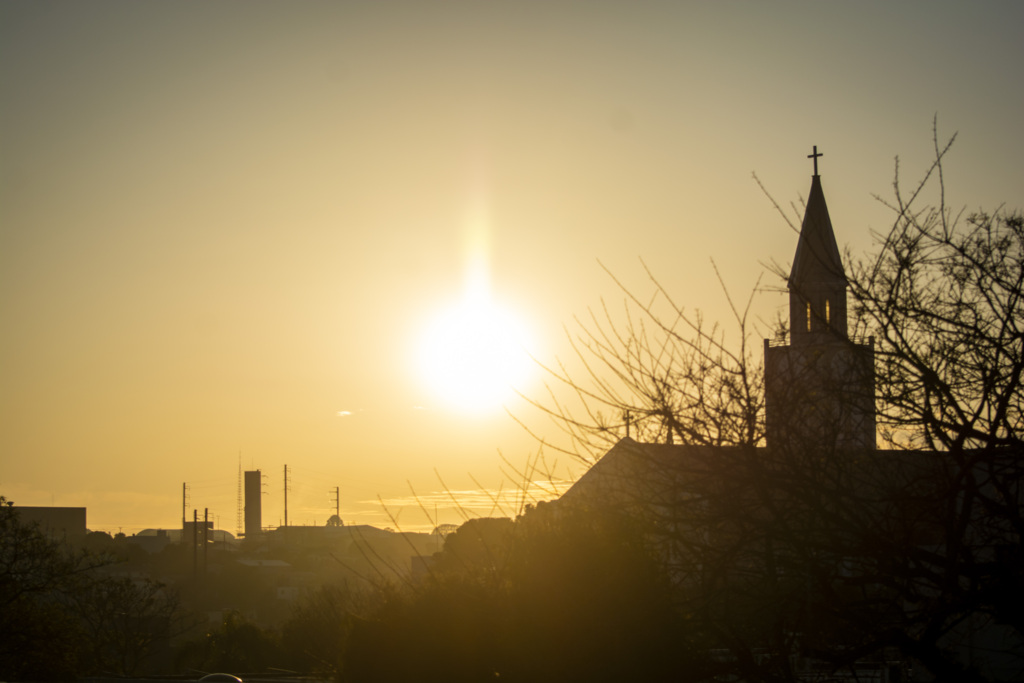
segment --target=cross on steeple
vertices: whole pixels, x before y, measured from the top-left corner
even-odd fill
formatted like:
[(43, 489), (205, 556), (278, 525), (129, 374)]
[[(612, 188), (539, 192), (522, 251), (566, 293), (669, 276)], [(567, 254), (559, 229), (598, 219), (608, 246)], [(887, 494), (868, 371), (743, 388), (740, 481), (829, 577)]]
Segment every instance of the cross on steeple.
[(808, 158), (813, 158), (814, 168), (814, 176), (817, 177), (818, 175), (818, 157), (823, 156), (823, 153), (818, 153), (816, 144), (813, 147), (813, 153), (810, 155), (808, 155)]

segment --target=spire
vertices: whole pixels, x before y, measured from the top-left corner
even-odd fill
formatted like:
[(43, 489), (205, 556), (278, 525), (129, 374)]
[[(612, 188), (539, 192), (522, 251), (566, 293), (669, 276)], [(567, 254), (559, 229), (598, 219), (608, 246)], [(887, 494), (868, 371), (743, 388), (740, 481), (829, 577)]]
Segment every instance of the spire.
[(827, 283), (840, 283), (844, 288), (847, 283), (839, 251), (830, 219), (821, 184), (820, 176), (816, 175), (812, 177), (812, 183), (791, 272), (789, 279), (789, 288), (791, 289)]
[(849, 283), (845, 275), (817, 169), (819, 154), (815, 146), (813, 155), (815, 169), (792, 269), (789, 277), (790, 343), (786, 345), (764, 341), (765, 420), (766, 444), (785, 453), (795, 453), (806, 448), (824, 455), (833, 450), (869, 450), (875, 447), (874, 374), (874, 352), (871, 344), (860, 344), (849, 338), (846, 295)]
[(815, 340), (822, 333), (847, 337), (846, 302), (846, 290), (848, 285), (817, 169), (819, 154), (815, 145), (813, 155), (815, 170), (788, 285), (790, 292), (790, 319), (792, 338), (794, 342)]

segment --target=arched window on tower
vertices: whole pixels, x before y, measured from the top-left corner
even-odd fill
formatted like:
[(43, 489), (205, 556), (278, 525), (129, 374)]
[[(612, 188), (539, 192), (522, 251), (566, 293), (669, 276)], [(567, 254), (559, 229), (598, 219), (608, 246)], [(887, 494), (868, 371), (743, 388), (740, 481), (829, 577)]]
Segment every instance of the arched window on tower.
[(825, 304), (825, 321), (827, 326), (830, 326), (831, 321), (830, 318), (830, 303), (828, 299), (826, 299)]
[(806, 326), (807, 332), (811, 331), (812, 316), (812, 312), (811, 303), (807, 301), (806, 306)]

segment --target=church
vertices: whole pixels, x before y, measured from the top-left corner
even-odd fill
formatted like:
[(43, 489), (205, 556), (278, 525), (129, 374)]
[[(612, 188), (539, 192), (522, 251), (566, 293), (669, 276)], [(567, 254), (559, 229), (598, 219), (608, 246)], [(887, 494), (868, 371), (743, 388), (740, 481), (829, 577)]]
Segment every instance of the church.
[[(1024, 645), (1004, 615), (1017, 612), (997, 596), (1021, 594), (1019, 533), (984, 516), (958, 515), (967, 476), (990, 501), (1004, 500), (990, 490), (992, 476), (971, 463), (969, 450), (959, 459), (944, 451), (880, 449), (876, 442), (875, 340), (851, 337), (847, 303), (848, 282), (825, 199), (814, 147), (814, 171), (796, 250), (788, 277), (789, 323), (781, 338), (764, 341), (764, 439), (756, 444), (728, 446), (638, 442), (627, 435), (616, 443), (552, 505), (595, 515), (621, 515), (641, 521), (636, 527), (667, 574), (678, 609), (707, 633), (721, 637), (719, 653), (742, 670), (744, 680), (932, 680), (928, 671), (974, 672), (999, 680), (1014, 678), (1024, 658)], [(1017, 457), (1010, 452), (985, 454), (994, 465)], [(969, 576), (980, 588), (960, 588)]]
[[(814, 170), (796, 250), (788, 280), (789, 314), (788, 327), (777, 339), (764, 339), (765, 399), (764, 403), (765, 441), (758, 451), (808, 451), (834, 454), (875, 449), (876, 437), (873, 340), (857, 340), (850, 337), (847, 309), (847, 279), (826, 202), (817, 163), (821, 155), (814, 146)], [(560, 498), (565, 501), (614, 495), (613, 490), (626, 488), (630, 499), (636, 498), (635, 486), (668, 488), (662, 492), (646, 491), (642, 497), (649, 501), (661, 499), (680, 485), (675, 476), (680, 459), (693, 462), (695, 453), (714, 459), (716, 448), (683, 444), (641, 444), (626, 436), (609, 451)]]

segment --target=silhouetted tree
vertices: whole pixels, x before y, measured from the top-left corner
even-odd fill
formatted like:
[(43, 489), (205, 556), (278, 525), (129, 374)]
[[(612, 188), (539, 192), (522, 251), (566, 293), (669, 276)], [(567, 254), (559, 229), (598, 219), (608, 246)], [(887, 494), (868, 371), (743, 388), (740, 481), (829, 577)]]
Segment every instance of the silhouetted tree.
[[(354, 620), (345, 660), (344, 680), (361, 681), (417, 680), (454, 682), (487, 680), (544, 681), (699, 680), (691, 674), (687, 654), (699, 640), (697, 633), (679, 637), (689, 627), (672, 607), (667, 576), (645, 548), (629, 518), (595, 510), (551, 514), (543, 504), (514, 522), (498, 525), (484, 519), (502, 542), (489, 545), (495, 554), (488, 560), (478, 554), (490, 552), (481, 544), (472, 541), (473, 561), (447, 561), (447, 553), (465, 553), (466, 544), (446, 547), (437, 561), (438, 570), (417, 586), (384, 594), (375, 609), (364, 611)], [(479, 524), (469, 523), (464, 540), (475, 536)], [(449, 543), (462, 533), (450, 535)]]
[(289, 668), (306, 673), (315, 673), (335, 677), (340, 673), (352, 623), (351, 613), (360, 600), (352, 594), (347, 585), (329, 585), (322, 586), (312, 593), (303, 597), (282, 628), (281, 639), (282, 647), (287, 658)]
[[(946, 205), (942, 163), (954, 140), (941, 144), (935, 134), (935, 163), (909, 195), (902, 191), (897, 173), (894, 201), (887, 203), (896, 216), (891, 231), (879, 237), (878, 255), (855, 263), (850, 284), (859, 326), (875, 336), (879, 426), (887, 444), (942, 463), (928, 469), (934, 473), (931, 542), (905, 550), (906, 567), (915, 571), (915, 581), (902, 590), (906, 599), (928, 595), (927, 604), (911, 612), (916, 628), (905, 630), (901, 646), (934, 669), (956, 670), (949, 662), (948, 647), (958, 639), (967, 644), (982, 629), (1002, 635), (1001, 649), (1018, 657), (1016, 667), (1024, 666), (1024, 633), (1018, 618), (1024, 577), (1021, 506), (1024, 472), (1024, 215), (1002, 208), (990, 213), (954, 212)], [(928, 184), (935, 183), (940, 201), (934, 206), (919, 208), (916, 201)]]
[[(851, 262), (850, 295), (857, 335), (874, 337), (878, 425), (887, 450), (841, 449), (834, 444), (787, 441), (763, 450), (763, 368), (748, 340), (747, 313), (732, 309), (739, 333), (731, 346), (721, 331), (675, 304), (655, 279), (653, 298), (629, 295), (623, 324), (604, 307), (573, 340), (585, 372), (578, 377), (559, 365), (551, 374), (580, 401), (570, 405), (554, 395), (542, 406), (586, 458), (609, 448), (628, 430), (640, 441), (691, 445), (672, 452), (623, 443), (634, 462), (611, 474), (617, 480), (605, 502), (632, 513), (673, 582), (672, 600), (678, 613), (699, 623), (710, 665), (724, 665), (745, 680), (796, 680), (801, 666), (840, 671), (870, 660), (884, 667), (912, 661), (939, 680), (984, 680), (992, 676), (1018, 677), (1024, 658), (1024, 634), (1019, 616), (1024, 586), (1021, 503), (1024, 466), (1022, 373), (1024, 354), (1024, 219), (1012, 211), (955, 215), (944, 203), (942, 164), (953, 140), (941, 145), (936, 134), (934, 164), (908, 197), (896, 177), (893, 228), (881, 236), (875, 254)], [(928, 184), (937, 183), (938, 206), (918, 208)]]
[(722, 446), (756, 444), (764, 438), (764, 372), (749, 316), (752, 296), (740, 310), (726, 292), (736, 336), (731, 341), (723, 325), (707, 323), (699, 311), (687, 311), (648, 269), (653, 294), (642, 299), (615, 279), (626, 298), (620, 317), (602, 300), (600, 311), (590, 311), (586, 319), (576, 318), (576, 331), (568, 336), (582, 375), (562, 363), (546, 368), (552, 380), (545, 399), (529, 399), (534, 406), (552, 418), (552, 424), (567, 438), (568, 444), (538, 436), (544, 444), (588, 461), (614, 444), (625, 433), (641, 441)]
[(91, 542), (100, 552), (73, 549), (44, 535), (35, 525), (20, 523), (16, 508), (0, 496), (0, 678), (12, 680), (69, 680), (78, 676), (101, 673), (134, 674), (159, 646), (166, 648), (170, 638), (182, 632), (189, 622), (175, 595), (156, 582), (115, 577), (107, 573), (113, 561), (110, 545), (116, 542), (108, 536), (93, 534)]
[(269, 667), (282, 668), (285, 658), (276, 633), (258, 626), (236, 612), (228, 612), (223, 617), (221, 624), (215, 628), (209, 628), (200, 636), (182, 645), (178, 654), (178, 662), (180, 667), (197, 671), (214, 672), (242, 672), (255, 673), (266, 672)]
[(77, 674), (81, 663), (81, 636), (78, 622), (64, 609), (63, 598), (77, 590), (83, 577), (96, 563), (91, 557), (74, 553), (64, 545), (48, 538), (34, 525), (22, 524), (11, 502), (0, 496), (0, 678), (7, 680), (49, 680), (66, 679)]
[(515, 530), (513, 520), (506, 518), (479, 518), (466, 521), (445, 539), (444, 552), (437, 555), (434, 567), (435, 572), (454, 574), (497, 572), (505, 569), (513, 546)]
[(646, 540), (650, 530), (645, 521), (606, 507), (559, 509), (544, 503), (530, 509), (517, 522), (517, 541), (506, 573), (509, 590), (509, 642), (512, 654), (502, 675), (521, 681), (545, 681), (700, 680), (716, 672), (706, 656), (710, 643), (698, 624), (683, 611), (675, 609), (671, 581), (664, 564)]
[(183, 610), (176, 592), (157, 582), (147, 579), (130, 579), (125, 577), (103, 576), (81, 584), (77, 590), (66, 596), (64, 602), (73, 608), (86, 644), (89, 670), (124, 675), (137, 675), (159, 647), (168, 648), (171, 639), (185, 633), (195, 622), (194, 618)]

